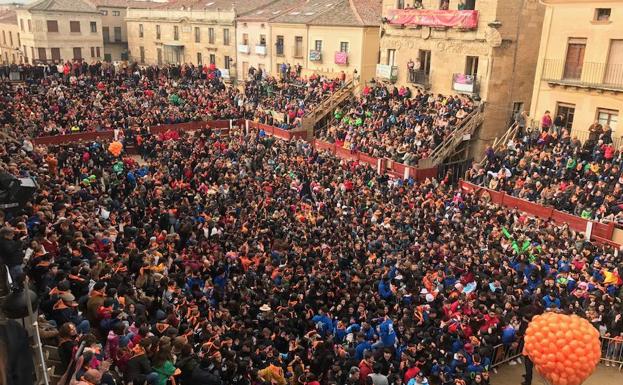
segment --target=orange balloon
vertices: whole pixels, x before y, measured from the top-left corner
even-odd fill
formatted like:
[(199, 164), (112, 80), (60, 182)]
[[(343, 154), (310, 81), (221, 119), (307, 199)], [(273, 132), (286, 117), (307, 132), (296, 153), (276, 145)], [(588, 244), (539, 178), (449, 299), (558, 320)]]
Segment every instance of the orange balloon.
[(601, 348), (599, 338), (599, 332), (586, 320), (575, 315), (566, 315), (554, 313), (547, 313), (534, 317), (528, 327), (524, 341), (524, 351), (534, 363), (537, 371), (547, 379), (553, 385), (579, 385), (592, 373), (599, 361), (601, 353)]

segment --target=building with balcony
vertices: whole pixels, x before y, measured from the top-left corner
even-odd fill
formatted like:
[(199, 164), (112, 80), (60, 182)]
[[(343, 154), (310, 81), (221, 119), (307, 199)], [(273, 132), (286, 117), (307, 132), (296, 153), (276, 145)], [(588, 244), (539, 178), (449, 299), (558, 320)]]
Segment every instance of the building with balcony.
[(587, 139), (589, 126), (597, 121), (603, 126), (609, 125), (613, 131), (613, 139), (623, 137), (623, 128), (619, 123), (619, 116), (623, 107), (623, 2), (612, 0), (608, 1), (576, 0), (545, 0), (546, 8), (543, 32), (541, 40), (530, 115), (538, 121), (545, 111), (550, 111), (552, 116), (563, 115), (565, 126), (571, 130), (571, 135), (583, 139)]
[(319, 0), (305, 2), (301, 5), (280, 13), (270, 20), (270, 73), (278, 73), (282, 62), (294, 66), (298, 64), (308, 73), (321, 73), (334, 77), (343, 71), (350, 77), (356, 70), (361, 79), (373, 79), (378, 55), (380, 37), (379, 32), (381, 9), (381, 0)]
[(376, 77), (402, 85), (407, 85), (445, 94), (469, 94), (486, 102), (485, 120), (481, 129), (477, 132), (476, 145), (471, 147), (476, 155), (497, 136), (505, 131), (515, 111), (529, 109), (532, 93), (538, 50), (536, 42), (540, 38), (545, 8), (536, 0), (389, 0), (383, 0), (383, 23), (381, 27), (380, 60)]
[(237, 17), (236, 35), (239, 46), (238, 52), (237, 69), (241, 79), (247, 79), (250, 67), (264, 71), (275, 73), (275, 69), (271, 64), (272, 52), (275, 48), (275, 42), (271, 40), (271, 20), (278, 16), (304, 4), (306, 0), (277, 0), (270, 3), (265, 6)]
[(17, 21), (17, 15), (15, 9), (7, 9), (5, 10), (0, 10), (0, 63), (5, 65), (8, 64), (17, 64), (23, 62), (24, 58), (21, 48), (21, 37)]
[(268, 4), (271, 0), (259, 0), (239, 2), (233, 2), (229, 0), (175, 0), (148, 8), (129, 8), (126, 15), (129, 58), (143, 64), (192, 63), (196, 65), (213, 64), (220, 69), (224, 77), (234, 80), (237, 76), (236, 69), (239, 46), (236, 33), (236, 17)]
[(86, 0), (40, 0), (16, 9), (16, 21), (19, 34), (20, 50), (25, 62), (29, 63), (50, 62), (59, 62), (76, 59), (90, 62), (103, 59), (103, 41), (101, 33), (101, 16), (94, 5)]
[(127, 25), (125, 20), (128, 8), (140, 9), (144, 9), (162, 6), (164, 1), (159, 0), (88, 0), (96, 6), (101, 15), (102, 21), (102, 26), (101, 31), (104, 47), (104, 60), (109, 62), (114, 61), (129, 60), (128, 47), (128, 40)]

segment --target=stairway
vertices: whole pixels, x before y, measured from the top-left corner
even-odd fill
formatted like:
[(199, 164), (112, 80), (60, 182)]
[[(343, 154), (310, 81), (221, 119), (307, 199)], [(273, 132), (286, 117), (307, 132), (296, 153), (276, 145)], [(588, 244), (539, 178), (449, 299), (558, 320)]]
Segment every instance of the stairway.
[(418, 162), (418, 168), (423, 169), (431, 168), (439, 165), (456, 153), (456, 151), (463, 142), (470, 140), (477, 128), (481, 125), (484, 120), (484, 104), (481, 104), (464, 119), (454, 130), (447, 139), (435, 148), (429, 157), (422, 159)]
[[(517, 122), (514, 122), (506, 131), (500, 138), (496, 137), (491, 145), (491, 146), (496, 153), (501, 147), (505, 146), (510, 140), (515, 138), (519, 131), (519, 126)], [(480, 165), (484, 165), (486, 158), (486, 154), (480, 162)]]
[(314, 129), (317, 123), (331, 113), (348, 98), (353, 96), (353, 92), (355, 87), (353, 80), (351, 80), (346, 83), (329, 97), (325, 99), (317, 106), (312, 110), (306, 113), (302, 118), (300, 131), (307, 131), (307, 140), (312, 140), (314, 136)]

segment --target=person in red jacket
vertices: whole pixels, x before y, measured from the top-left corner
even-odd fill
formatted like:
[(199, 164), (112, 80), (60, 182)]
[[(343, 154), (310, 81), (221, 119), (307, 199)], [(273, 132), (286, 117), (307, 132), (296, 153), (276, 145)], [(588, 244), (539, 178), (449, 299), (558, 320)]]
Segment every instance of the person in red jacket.
[(365, 385), (367, 379), (369, 375), (373, 373), (373, 367), (374, 359), (371, 351), (365, 351), (364, 357), (359, 364), (359, 369), (360, 371), (359, 376), (360, 384)]
[(410, 358), (408, 362), (408, 368), (405, 372), (403, 380), (403, 383), (406, 384), (420, 372), (420, 368), (417, 365), (417, 361), (414, 361), (416, 360)]

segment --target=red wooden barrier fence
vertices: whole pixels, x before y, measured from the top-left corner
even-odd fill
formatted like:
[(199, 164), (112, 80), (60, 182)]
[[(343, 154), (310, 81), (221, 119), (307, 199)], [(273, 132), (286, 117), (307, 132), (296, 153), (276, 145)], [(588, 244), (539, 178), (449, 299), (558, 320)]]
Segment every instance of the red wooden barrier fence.
[[(481, 195), (486, 193), (490, 196), (493, 203), (499, 204), (507, 208), (520, 210), (536, 217), (551, 220), (558, 224), (567, 224), (571, 229), (582, 232), (586, 231), (589, 220), (542, 205), (522, 199), (510, 196), (503, 192), (491, 190), (487, 188), (475, 185), (460, 179), (459, 184), (461, 189), (465, 191)], [(620, 245), (612, 241), (615, 226), (613, 222), (605, 223), (592, 221), (591, 239), (602, 244), (607, 244), (616, 247), (620, 247)]]
[[(206, 128), (221, 129), (229, 129), (230, 125), (240, 127), (244, 122), (244, 120), (217, 120), (213, 121), (204, 121), (159, 125), (150, 127), (151, 134), (159, 134), (171, 130), (177, 130), (188, 131)], [(33, 139), (34, 145), (53, 145), (70, 142), (87, 142), (100, 139), (113, 140), (113, 130), (93, 132), (81, 132), (73, 134), (38, 137)]]

